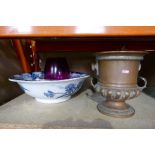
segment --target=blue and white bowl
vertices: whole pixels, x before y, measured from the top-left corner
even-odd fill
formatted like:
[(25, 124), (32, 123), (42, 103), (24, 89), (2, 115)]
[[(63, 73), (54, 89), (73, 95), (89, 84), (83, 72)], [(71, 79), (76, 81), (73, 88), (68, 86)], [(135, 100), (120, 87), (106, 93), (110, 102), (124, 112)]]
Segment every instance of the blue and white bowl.
[(65, 101), (71, 98), (71, 96), (77, 92), (81, 87), (82, 86), (85, 79), (89, 77), (87, 74), (78, 72), (72, 72), (69, 79), (61, 80), (45, 80), (44, 77), (44, 73), (42, 72), (34, 72), (30, 73), (27, 73), (15, 75), (14, 75), (8, 79), (13, 82), (17, 82), (23, 91), (27, 94), (35, 98), (38, 102), (47, 103), (57, 103)]

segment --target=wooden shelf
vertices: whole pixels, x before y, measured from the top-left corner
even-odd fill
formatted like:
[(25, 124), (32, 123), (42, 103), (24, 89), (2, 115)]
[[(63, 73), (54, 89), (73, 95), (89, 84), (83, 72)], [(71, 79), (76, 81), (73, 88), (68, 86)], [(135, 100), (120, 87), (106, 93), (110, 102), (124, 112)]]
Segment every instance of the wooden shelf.
[[(57, 51), (85, 52), (97, 52), (109, 50), (144, 50), (155, 51), (154, 41), (155, 43), (155, 26), (96, 26), (40, 26), (0, 26), (0, 38), (4, 38), (11, 39), (22, 66), (23, 72), (29, 72), (33, 70), (38, 71), (39, 67), (38, 51), (48, 52)], [(29, 52), (25, 52), (22, 43), (22, 38), (28, 41), (28, 47), (26, 51), (31, 51)], [(48, 39), (50, 42), (43, 40), (44, 39)], [(73, 39), (72, 43), (69, 39)], [(68, 43), (67, 40), (64, 39), (68, 39)], [(113, 40), (111, 39), (116, 38)], [(145, 40), (138, 40), (143, 39)], [(125, 40), (130, 39), (131, 40)]]
[(72, 26), (22, 26), (1, 26), (0, 29), (0, 37), (6, 38), (21, 37), (113, 37), (118, 36), (116, 37), (127, 36), (155, 36), (155, 26), (108, 26), (96, 27)]

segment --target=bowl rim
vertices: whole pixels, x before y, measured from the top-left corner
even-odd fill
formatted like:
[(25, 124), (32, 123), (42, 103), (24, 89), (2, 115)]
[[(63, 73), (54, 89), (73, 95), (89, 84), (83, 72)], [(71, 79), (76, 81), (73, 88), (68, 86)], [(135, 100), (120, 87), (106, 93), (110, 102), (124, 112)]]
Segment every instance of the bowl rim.
[[(17, 82), (20, 83), (18, 82), (22, 83), (20, 82), (25, 83), (39, 83), (37, 84), (44, 83), (57, 83), (62, 82), (60, 83), (65, 82), (72, 81), (76, 80), (83, 79), (90, 77), (91, 76), (87, 74), (82, 72), (71, 72), (74, 73), (86, 74), (80, 77), (77, 77), (68, 79), (58, 80), (48, 80), (44, 79), (32, 80), (34, 81), (30, 80), (26, 80), (14, 79), (13, 76), (7, 79), (10, 81), (13, 82)], [(15, 75), (20, 75), (25, 74), (23, 73), (21, 74), (17, 74)], [(33, 73), (35, 72), (30, 72)]]

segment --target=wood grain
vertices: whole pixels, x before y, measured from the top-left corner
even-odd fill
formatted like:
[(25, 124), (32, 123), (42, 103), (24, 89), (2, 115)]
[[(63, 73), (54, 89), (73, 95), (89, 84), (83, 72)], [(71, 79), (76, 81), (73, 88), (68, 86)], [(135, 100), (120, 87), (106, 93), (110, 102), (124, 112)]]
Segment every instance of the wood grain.
[(29, 26), (25, 27), (13, 26), (1, 26), (0, 29), (0, 37), (57, 37), (61, 36), (66, 37), (95, 37), (102, 36), (100, 37), (117, 36), (155, 36), (155, 26), (107, 26), (97, 27), (93, 27), (87, 26), (89, 27), (71, 26)]

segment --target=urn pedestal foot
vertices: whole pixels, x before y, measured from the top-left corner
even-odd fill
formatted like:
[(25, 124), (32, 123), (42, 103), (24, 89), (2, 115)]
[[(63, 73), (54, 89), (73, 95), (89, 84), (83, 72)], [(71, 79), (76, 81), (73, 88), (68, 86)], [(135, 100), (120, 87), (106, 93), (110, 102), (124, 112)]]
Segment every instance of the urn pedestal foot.
[(134, 115), (135, 111), (133, 107), (129, 105), (124, 102), (107, 101), (104, 102), (97, 105), (97, 109), (100, 110), (98, 111), (106, 115), (114, 117), (126, 118), (131, 116)]

